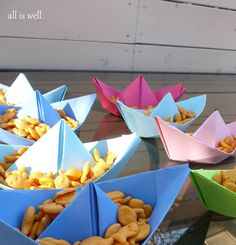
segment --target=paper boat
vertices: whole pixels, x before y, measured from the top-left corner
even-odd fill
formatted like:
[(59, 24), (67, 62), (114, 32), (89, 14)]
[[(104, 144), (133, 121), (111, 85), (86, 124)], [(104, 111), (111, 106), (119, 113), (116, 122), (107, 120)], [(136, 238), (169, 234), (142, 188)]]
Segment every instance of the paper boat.
[(168, 156), (171, 160), (183, 161), (187, 161), (212, 164), (217, 163), (227, 158), (227, 157), (235, 155), (236, 151), (235, 149), (232, 153), (227, 153), (217, 149), (217, 145), (219, 141), (224, 139), (227, 135), (236, 134), (236, 122), (234, 122), (226, 125), (218, 111), (214, 111), (205, 121), (193, 135), (191, 136), (184, 133), (178, 129), (167, 123), (158, 117), (154, 118), (156, 119), (157, 126), (160, 132), (160, 137), (163, 144), (166, 152)]
[(161, 118), (165, 118), (169, 117), (173, 118), (176, 113), (179, 113), (177, 105), (181, 106), (187, 110), (195, 112), (196, 117), (184, 124), (179, 124), (172, 122), (169, 123), (182, 131), (186, 131), (196, 118), (201, 114), (205, 107), (206, 103), (206, 95), (197, 96), (180, 102), (175, 102), (173, 97), (172, 97), (171, 93), (167, 93), (162, 99), (158, 105), (153, 109), (150, 116), (145, 115), (143, 110), (140, 110), (129, 107), (120, 101), (117, 102), (117, 106), (119, 109), (123, 118), (131, 132), (136, 134), (141, 137), (159, 137), (159, 131), (156, 126), (154, 116), (158, 116)]
[(135, 80), (122, 91), (120, 91), (106, 84), (100, 80), (96, 78), (93, 79), (93, 83), (103, 108), (109, 112), (117, 116), (120, 116), (120, 113), (114, 101), (112, 103), (111, 99), (118, 98), (121, 102), (130, 107), (135, 106), (140, 109), (144, 109), (150, 106), (156, 106), (169, 91), (172, 95), (175, 101), (179, 99), (185, 91), (187, 89), (181, 84), (179, 84), (155, 91), (153, 92), (145, 80), (143, 76), (138, 76)]
[[(26, 115), (37, 118), (42, 122), (47, 124), (51, 126), (55, 125), (61, 118), (55, 109), (63, 109), (67, 115), (74, 119), (79, 121), (79, 126), (75, 130), (76, 133), (80, 129), (84, 122), (96, 98), (96, 94), (92, 94), (59, 102), (55, 103), (49, 104), (46, 100), (40, 93), (39, 91), (35, 91), (34, 97), (20, 109), (17, 115), (18, 118), (22, 118)], [(9, 132), (5, 130), (0, 128), (0, 141), (10, 144), (25, 145), (33, 145), (34, 141), (23, 138)], [(12, 107), (4, 105), (5, 106), (0, 107), (0, 115), (6, 110)]]
[[(44, 231), (39, 238), (51, 236), (57, 239), (64, 239), (71, 243), (80, 240), (80, 241), (90, 236), (98, 235), (103, 236), (106, 229), (112, 224), (117, 222), (116, 218), (118, 207), (108, 198), (104, 192), (119, 190), (130, 196), (142, 199), (145, 203), (153, 205), (153, 211), (149, 221), (151, 228), (151, 232), (147, 239), (141, 244), (146, 244), (161, 223), (177, 196), (189, 173), (188, 164), (182, 165), (155, 171), (149, 172), (109, 181), (103, 182), (96, 184), (91, 183), (82, 190), (78, 191), (78, 195), (48, 227)], [(4, 232), (5, 236), (0, 236), (0, 245), (14, 244), (15, 241), (22, 241), (22, 244), (36, 244), (34, 241), (17, 231), (14, 227), (19, 227), (22, 220), (23, 213), (30, 205), (34, 206), (38, 205), (55, 194), (55, 190), (51, 191), (42, 190), (40, 191), (0, 191), (0, 199), (5, 201), (0, 203), (0, 232)], [(17, 200), (18, 205), (14, 206)], [(130, 185), (131, 181), (134, 184)], [(65, 228), (61, 229), (62, 225)]]
[[(26, 77), (23, 73), (20, 73), (16, 79), (9, 88), (7, 85), (0, 84), (0, 88), (6, 89), (6, 93), (5, 95), (7, 103), (13, 104), (17, 106), (21, 106), (29, 101), (34, 95), (34, 90)], [(43, 95), (48, 102), (51, 103), (63, 100), (67, 90), (67, 85), (63, 85), (53, 90), (48, 92)]]
[(66, 113), (67, 115), (76, 120), (79, 122), (79, 126), (73, 131), (78, 132), (81, 127), (85, 121), (96, 99), (96, 93), (92, 93), (94, 94), (91, 94), (75, 98), (62, 101), (54, 103), (51, 104), (52, 107), (56, 109), (63, 109)]
[(236, 193), (233, 192), (221, 185), (212, 180), (212, 178), (215, 174), (219, 172), (221, 170), (205, 170), (201, 169), (199, 170), (192, 170), (190, 176), (193, 184), (197, 190), (202, 201), (205, 207), (210, 210), (223, 215), (232, 217), (236, 218), (236, 211), (235, 207), (236, 201)]
[[(40, 122), (45, 123), (51, 127), (62, 118), (59, 115), (55, 110), (46, 100), (40, 93), (39, 91), (35, 91), (34, 96), (18, 111), (17, 118), (21, 118), (25, 116), (30, 116), (34, 118), (38, 118)], [(18, 145), (32, 145), (35, 141), (30, 140), (19, 136), (1, 128), (0, 129), (0, 140), (5, 143), (9, 144)], [(1, 113), (2, 115), (6, 108), (6, 106), (2, 107), (0, 107), (0, 115)]]
[[(96, 146), (102, 158), (106, 155), (108, 150), (117, 154), (118, 156), (109, 171), (103, 174), (100, 178), (96, 180), (97, 182), (117, 177), (126, 165), (134, 153), (141, 141), (139, 137), (134, 134), (121, 136), (116, 138), (88, 143), (83, 144), (76, 135), (70, 128), (64, 120), (60, 120), (56, 125), (27, 150), (8, 170), (10, 171), (18, 169), (24, 166), (27, 167), (28, 172), (40, 171), (45, 173), (50, 172), (57, 173), (59, 169), (65, 170), (72, 167), (82, 170), (83, 167), (86, 161), (90, 160), (92, 166), (94, 164), (93, 155), (93, 150)], [(6, 186), (0, 184), (0, 188), (6, 189)]]

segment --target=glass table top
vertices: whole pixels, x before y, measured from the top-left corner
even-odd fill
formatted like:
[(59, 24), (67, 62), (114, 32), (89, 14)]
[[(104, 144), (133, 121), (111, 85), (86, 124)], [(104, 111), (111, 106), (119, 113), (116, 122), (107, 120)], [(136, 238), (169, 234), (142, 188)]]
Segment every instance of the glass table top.
[[(188, 178), (171, 209), (162, 223), (158, 230), (148, 244), (191, 244), (203, 244), (208, 228), (210, 221), (227, 221), (231, 218), (207, 211), (202, 204), (189, 179)], [(235, 103), (236, 87), (236, 76), (230, 75), (208, 75), (186, 74), (148, 74), (143, 74), (146, 80), (153, 89), (156, 89), (182, 82), (187, 89), (187, 93), (183, 95), (181, 99), (185, 99), (194, 96), (207, 93), (208, 97), (206, 108), (203, 113), (194, 123), (190, 128), (188, 132), (193, 132), (213, 110), (219, 109), (226, 122), (230, 122), (236, 119)], [(24, 72), (34, 88), (38, 89), (42, 92), (46, 92), (63, 84), (68, 85), (68, 91), (65, 98), (67, 99), (95, 92), (92, 82), (92, 78), (96, 77), (110, 85), (120, 89), (124, 88), (138, 75), (133, 73), (92, 72), (32, 72)], [(87, 142), (116, 137), (130, 132), (122, 118), (117, 117), (110, 114), (103, 109), (98, 99), (97, 99), (87, 119), (81, 129), (78, 135), (83, 142)], [(160, 139), (148, 138), (142, 138), (142, 142), (120, 176), (125, 176), (151, 170), (154, 170), (180, 164), (179, 162), (170, 161), (165, 152)], [(225, 169), (235, 167), (235, 158), (231, 157), (219, 164), (213, 165), (190, 163), (189, 165), (191, 169), (207, 168), (214, 169)], [(11, 84), (17, 76), (19, 72), (0, 72), (0, 82), (7, 85)], [(234, 226), (236, 231), (236, 221)]]

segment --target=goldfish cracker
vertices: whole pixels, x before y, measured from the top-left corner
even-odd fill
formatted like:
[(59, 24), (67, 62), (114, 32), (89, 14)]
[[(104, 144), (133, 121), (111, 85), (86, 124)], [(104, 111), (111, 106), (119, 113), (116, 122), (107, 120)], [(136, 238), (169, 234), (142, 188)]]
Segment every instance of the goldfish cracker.
[(144, 205), (144, 202), (142, 200), (133, 198), (129, 201), (128, 205), (129, 207), (134, 208), (139, 208), (143, 209)]
[(39, 236), (45, 229), (50, 223), (51, 221), (50, 217), (47, 213), (41, 220), (36, 233), (36, 236)]
[(105, 233), (105, 236), (103, 237), (107, 238), (111, 237), (111, 236), (119, 231), (121, 227), (121, 224), (117, 223), (114, 224), (108, 227)]
[(42, 245), (69, 245), (71, 244), (66, 241), (61, 239), (59, 240), (60, 239), (55, 239), (50, 237), (47, 237), (39, 239), (38, 238), (37, 243), (38, 243)]
[(66, 170), (64, 174), (65, 176), (69, 178), (69, 180), (78, 181), (80, 178), (82, 174), (81, 171), (75, 168), (70, 168)]
[(39, 206), (39, 210), (40, 210), (47, 214), (57, 214), (62, 212), (64, 208), (62, 205), (57, 204), (53, 202), (54, 203), (44, 204), (43, 204)]
[(132, 222), (136, 222), (137, 220), (137, 215), (135, 211), (131, 208), (127, 206), (121, 206), (119, 209), (117, 217), (118, 217), (118, 221), (123, 225), (127, 225)]
[(142, 223), (137, 226), (139, 226), (139, 230), (137, 234), (134, 236), (128, 239), (128, 241), (130, 245), (134, 245), (143, 240), (150, 234), (151, 230), (150, 225), (149, 225), (145, 223)]
[(112, 200), (121, 199), (119, 198), (124, 198), (124, 196), (125, 196), (123, 192), (119, 191), (113, 191), (111, 192), (107, 192), (106, 195)]
[(45, 176), (39, 178), (39, 183), (42, 188), (55, 188), (54, 180), (49, 177)]
[(66, 194), (58, 196), (54, 201), (55, 203), (63, 206), (66, 205), (72, 201), (77, 195), (76, 191), (72, 192), (70, 192)]
[(62, 174), (61, 174), (57, 176), (54, 181), (56, 189), (57, 188), (66, 188), (70, 187), (70, 181), (68, 177)]
[(6, 177), (5, 182), (9, 187), (16, 189), (26, 189), (30, 187), (30, 182), (20, 175), (14, 174), (10, 174), (10, 175)]
[(90, 237), (84, 240), (79, 244), (82, 245), (112, 245), (113, 243), (113, 238), (109, 237), (111, 238), (106, 238), (106, 239), (101, 237), (95, 236), (94, 237)]
[(34, 207), (30, 206), (25, 213), (23, 219), (21, 227), (21, 232), (26, 235), (28, 235), (30, 231), (33, 226), (34, 220), (35, 211)]
[(100, 156), (99, 152), (97, 148), (94, 148), (93, 153), (94, 158), (97, 163), (101, 157)]
[(149, 218), (150, 217), (153, 210), (152, 206), (150, 205), (144, 205), (143, 209), (144, 209), (145, 214), (146, 218)]
[(83, 185), (84, 184), (88, 178), (88, 175), (90, 171), (90, 163), (88, 160), (83, 167), (83, 169), (80, 181)]
[(39, 227), (40, 223), (40, 221), (36, 221), (33, 225), (31, 230), (29, 234), (29, 237), (34, 240), (37, 236), (37, 231)]

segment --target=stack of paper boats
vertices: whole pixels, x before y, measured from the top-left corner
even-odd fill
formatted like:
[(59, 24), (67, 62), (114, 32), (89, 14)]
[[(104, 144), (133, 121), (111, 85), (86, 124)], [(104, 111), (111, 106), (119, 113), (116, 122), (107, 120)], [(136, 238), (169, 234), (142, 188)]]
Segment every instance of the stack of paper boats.
[[(17, 118), (23, 118), (24, 116), (28, 116), (39, 119), (39, 121), (48, 125), (51, 127), (55, 125), (61, 118), (59, 114), (57, 113), (55, 109), (63, 109), (66, 113), (66, 114), (79, 122), (79, 126), (74, 131), (78, 131), (83, 124), (87, 116), (91, 109), (96, 97), (96, 94), (93, 94), (80, 97), (51, 104), (49, 104), (45, 98), (41, 94), (39, 91), (35, 91), (33, 97), (32, 95), (31, 100), (24, 104), (18, 111)], [(18, 136), (1, 128), (0, 129), (0, 141), (8, 144), (19, 145), (33, 145), (34, 141)], [(0, 108), (0, 116), (6, 109), (13, 108), (9, 106), (3, 105)]]
[(166, 152), (168, 156), (171, 160), (203, 163), (214, 164), (222, 161), (230, 156), (236, 156), (236, 149), (231, 153), (227, 153), (218, 149), (217, 150), (218, 143), (226, 137), (232, 135), (236, 135), (236, 122), (226, 124), (218, 111), (214, 111), (205, 121), (198, 129), (194, 134), (190, 135), (184, 133), (178, 129), (167, 123), (158, 117), (156, 119), (157, 126), (160, 132), (160, 137)]
[(109, 112), (117, 116), (121, 116), (120, 112), (116, 105), (114, 101), (112, 103), (111, 99), (117, 99), (126, 105), (130, 107), (136, 107), (140, 109), (144, 109), (150, 106), (157, 106), (157, 105), (165, 95), (169, 92), (171, 93), (175, 101), (179, 99), (185, 91), (185, 87), (181, 84), (176, 85), (155, 91), (153, 92), (145, 80), (143, 76), (138, 76), (135, 80), (122, 91), (120, 91), (106, 84), (102, 81), (96, 78), (92, 79), (99, 98), (103, 108)]
[[(91, 183), (82, 190), (77, 190), (78, 195), (64, 210), (43, 232), (39, 238), (48, 237), (53, 237), (57, 239), (64, 239), (71, 243), (78, 240), (82, 240), (90, 236), (103, 236), (105, 231), (109, 225), (117, 222), (116, 216), (118, 208), (107, 196), (104, 192), (118, 190), (122, 191), (127, 195), (141, 199), (147, 204), (152, 205), (153, 211), (149, 221), (151, 228), (151, 233), (142, 244), (146, 244), (158, 227), (167, 213), (174, 201), (186, 179), (189, 173), (188, 165), (182, 165), (122, 178), (96, 184)], [(0, 237), (0, 244), (3, 245), (16, 244), (14, 243), (28, 245), (37, 243), (20, 232), (15, 228), (20, 226), (24, 212), (30, 206), (36, 207), (47, 199), (52, 198), (58, 190), (48, 190), (30, 191), (24, 190), (20, 191), (13, 190), (9, 191), (0, 191), (0, 199), (5, 201), (0, 203), (0, 232), (5, 235)]]

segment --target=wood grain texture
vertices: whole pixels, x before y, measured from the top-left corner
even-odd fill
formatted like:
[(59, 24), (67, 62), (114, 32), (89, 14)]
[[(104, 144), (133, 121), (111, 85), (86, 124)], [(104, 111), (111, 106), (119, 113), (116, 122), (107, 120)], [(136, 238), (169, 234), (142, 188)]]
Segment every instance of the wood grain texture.
[(235, 28), (236, 16), (236, 12), (213, 8), (209, 8), (198, 6), (158, 0), (140, 0), (136, 41), (137, 43), (171, 45), (179, 46), (202, 47), (225, 49), (236, 49), (236, 33)]
[(135, 71), (143, 71), (166, 72), (198, 72), (221, 73), (236, 73), (236, 51), (220, 50), (205, 49), (195, 48), (173, 47), (160, 46), (152, 45), (135, 45), (135, 49), (133, 69)]
[[(2, 0), (0, 10), (0, 36), (28, 37), (52, 39), (71, 40), (79, 40), (104, 41), (130, 43), (134, 41), (136, 20), (138, 4), (138, 0), (102, 0), (98, 1), (88, 0), (69, 0), (71, 1), (56, 0), (46, 1), (48, 0), (34, 1), (23, 0), (19, 1), (7, 0)], [(14, 10), (18, 10), (17, 14), (22, 13), (26, 14), (26, 19), (19, 19), (19, 14), (17, 20), (8, 20), (8, 14)], [(27, 19), (27, 14), (37, 12), (37, 10), (42, 10), (42, 16), (41, 20), (31, 20)]]
[(0, 62), (0, 69), (42, 69), (49, 70), (47, 69), (78, 70), (124, 70), (128, 71), (132, 69), (132, 62), (133, 46), (125, 44), (102, 43), (96, 42), (83, 42), (51, 40), (4, 38), (0, 38), (1, 55)]

